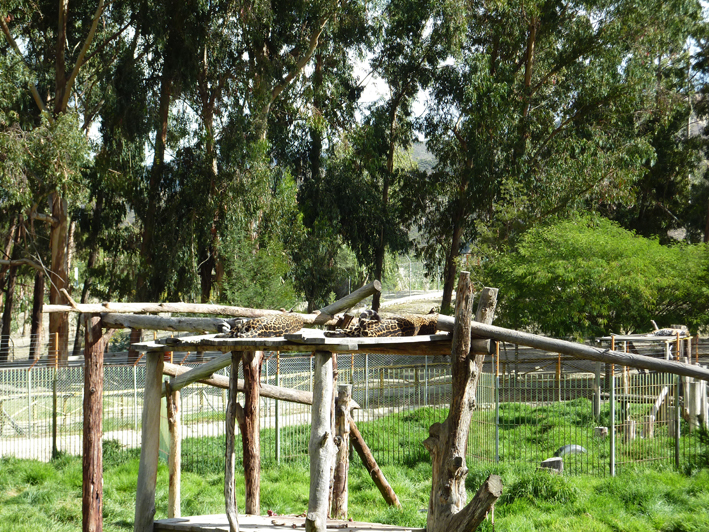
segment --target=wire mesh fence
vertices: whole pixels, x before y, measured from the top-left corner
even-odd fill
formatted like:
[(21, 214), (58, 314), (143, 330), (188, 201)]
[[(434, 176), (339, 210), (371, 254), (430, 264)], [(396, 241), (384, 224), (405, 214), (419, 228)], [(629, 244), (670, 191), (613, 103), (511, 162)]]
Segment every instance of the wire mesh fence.
[[(479, 380), (468, 445), (468, 461), (536, 464), (557, 454), (563, 458), (564, 470), (571, 474), (608, 475), (639, 463), (687, 467), (709, 451), (699, 443), (697, 426), (707, 420), (706, 388), (690, 379), (569, 359), (554, 354), (522, 352), (507, 344), (498, 359), (488, 356)], [(407, 465), (429, 458), (422, 444), (431, 425), (447, 417), (451, 386), (450, 363), (440, 357), (358, 354), (337, 355), (337, 383), (353, 385), (353, 398), (360, 406), (352, 415), (379, 464)], [(56, 453), (81, 454), (83, 419), (83, 365), (28, 365), (21, 367), (0, 367), (0, 454), (47, 461)], [(181, 390), (182, 446), (183, 469), (197, 471), (222, 471), (224, 455), (224, 422), (228, 390), (195, 383)], [(113, 364), (108, 356), (104, 371), (103, 424), (104, 440), (111, 441), (112, 448), (137, 449), (140, 445), (144, 373), (143, 360)], [(261, 453), (263, 461), (306, 461), (310, 427), (310, 406), (261, 397), (260, 407)], [(264, 358), (261, 382), (311, 392), (313, 359), (307, 354), (294, 355), (266, 352)], [(200, 363), (193, 356), (175, 357), (173, 361), (190, 367)], [(206, 361), (211, 355), (204, 352), (199, 356)], [(229, 375), (228, 367), (218, 373)]]

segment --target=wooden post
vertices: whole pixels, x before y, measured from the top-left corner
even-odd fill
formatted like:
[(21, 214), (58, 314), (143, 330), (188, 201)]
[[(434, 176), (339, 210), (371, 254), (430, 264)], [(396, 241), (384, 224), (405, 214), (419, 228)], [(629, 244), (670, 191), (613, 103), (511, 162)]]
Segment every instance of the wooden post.
[(401, 507), (400, 501), (381, 471), (374, 457), (357, 427), (354, 421), (350, 417), (349, 421), (350, 429), (350, 434), (353, 447), (362, 461), (375, 484), (385, 500), (390, 506)]
[(226, 414), (226, 441), (225, 464), (225, 481), (224, 488), (226, 513), (230, 528), (230, 532), (239, 532), (238, 513), (238, 509), (235, 497), (235, 488), (234, 484), (235, 472), (235, 422), (237, 407), (237, 394), (238, 368), (241, 358), (241, 352), (234, 351), (232, 354), (229, 395)]
[(169, 476), (168, 505), (168, 518), (181, 517), (181, 498), (180, 494), (181, 488), (181, 432), (180, 391), (172, 392), (169, 388), (169, 382), (165, 381), (169, 391), (166, 397), (167, 416), (170, 441), (168, 462)]
[(330, 515), (335, 519), (346, 519), (348, 510), (348, 480), (349, 458), (349, 442), (350, 426), (349, 421), (350, 401), (352, 393), (352, 386), (347, 384), (338, 385), (338, 392), (335, 411), (335, 441), (337, 448), (334, 476), (332, 502)]
[(85, 376), (83, 410), (84, 414), (83, 425), (83, 458), (82, 501), (82, 532), (99, 532), (103, 530), (102, 512), (103, 508), (103, 478), (102, 445), (103, 357), (105, 348), (112, 333), (102, 334), (101, 318), (97, 316), (85, 316)]
[(335, 447), (331, 430), (331, 406), (333, 389), (332, 384), (333, 379), (332, 354), (324, 351), (315, 351), (315, 357), (313, 399), (311, 429), (311, 434), (309, 443), (310, 471), (310, 487), (308, 509), (305, 522), (307, 532), (325, 532), (328, 508), (330, 471), (334, 457)]
[[(448, 418), (442, 423), (436, 423), (429, 428), (429, 437), (423, 443), (432, 456), (433, 475), (426, 528), (428, 532), (460, 532), (476, 529), (485, 517), (490, 508), (503, 492), (500, 477), (490, 476), (470, 503), (466, 505), (465, 480), (469, 471), (464, 463), (472, 412), (476, 404), (476, 389), (485, 356), (472, 356), (470, 351), (471, 341), (471, 323), (473, 292), (469, 272), (461, 272), (456, 293), (456, 316), (452, 342), (451, 364), (452, 368), (452, 398)], [(497, 297), (497, 289), (485, 288), (481, 295), (476, 320), (489, 324), (493, 321)]]
[(260, 378), (263, 360), (263, 351), (243, 352), (243, 368), (245, 385), (243, 409), (237, 402), (236, 409), (236, 416), (242, 436), (243, 454), (243, 463), (245, 479), (245, 514), (260, 515), (260, 408)]
[(136, 496), (136, 502), (134, 532), (153, 532), (155, 508), (155, 495), (159, 454), (159, 429), (160, 421), (163, 356), (162, 352), (152, 352), (146, 354), (145, 388), (143, 402), (141, 451)]

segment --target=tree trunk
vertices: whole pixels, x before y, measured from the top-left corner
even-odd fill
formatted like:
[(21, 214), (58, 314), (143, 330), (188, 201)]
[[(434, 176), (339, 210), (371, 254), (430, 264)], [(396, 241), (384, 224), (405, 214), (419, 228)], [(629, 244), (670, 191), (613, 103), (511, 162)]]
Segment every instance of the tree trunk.
[(441, 314), (449, 314), (451, 309), (452, 294), (455, 281), (457, 268), (456, 261), (459, 252), (463, 229), (462, 224), (462, 215), (457, 215), (453, 221), (453, 232), (450, 247), (447, 254), (444, 269), (444, 282), (441, 309)]
[[(11, 331), (13, 306), (14, 302), (14, 295), (16, 284), (17, 270), (17, 266), (13, 264), (9, 268), (7, 276), (5, 303), (2, 316), (2, 323), (0, 333), (0, 363), (7, 362), (9, 357), (9, 342)], [(11, 260), (15, 261), (19, 259), (19, 230), (12, 249)]]
[[(451, 404), (448, 417), (443, 423), (436, 423), (429, 428), (429, 438), (423, 443), (432, 456), (433, 479), (427, 521), (427, 532), (453, 532), (473, 530), (480, 524), (487, 510), (501, 494), (501, 484), (497, 478), (488, 479), (487, 488), (483, 487), (466, 508), (465, 482), (468, 472), (465, 462), (465, 456), (472, 412), (476, 405), (476, 389), (483, 357), (478, 360), (473, 358), (470, 352), (473, 293), (469, 272), (462, 272), (457, 289), (456, 304), (456, 320), (452, 343), (452, 379)], [(496, 289), (486, 288), (482, 294), (476, 319), (491, 323), (496, 303)]]
[(161, 78), (161, 83), (155, 146), (153, 163), (150, 173), (150, 178), (148, 194), (148, 204), (143, 223), (143, 232), (140, 252), (142, 264), (136, 279), (136, 295), (139, 300), (153, 300), (151, 296), (155, 289), (149, 282), (151, 275), (153, 253), (152, 249), (160, 187), (162, 176), (168, 128), (169, 109), (172, 95), (173, 75), (165, 66)]
[(244, 401), (244, 408), (236, 407), (237, 417), (242, 435), (243, 455), (243, 463), (245, 479), (245, 514), (260, 515), (260, 430), (259, 413), (260, 391), (260, 379), (263, 360), (263, 352), (259, 351), (243, 352), (243, 367), (245, 384)]
[(43, 332), (43, 316), (42, 309), (43, 309), (45, 285), (44, 278), (44, 272), (38, 269), (35, 274), (32, 315), (31, 319), (30, 344), (29, 360), (38, 360), (41, 355), (41, 344)]
[[(67, 258), (68, 210), (67, 201), (56, 192), (51, 195), (52, 216), (57, 220), (52, 226), (50, 238), (51, 242), (52, 264), (50, 275), (50, 304), (54, 305), (65, 304), (65, 299), (60, 290), (68, 287)], [(51, 313), (49, 321), (50, 335), (58, 334), (59, 342), (59, 351), (58, 356), (60, 363), (66, 363), (68, 355), (68, 344), (69, 322), (67, 313)]]

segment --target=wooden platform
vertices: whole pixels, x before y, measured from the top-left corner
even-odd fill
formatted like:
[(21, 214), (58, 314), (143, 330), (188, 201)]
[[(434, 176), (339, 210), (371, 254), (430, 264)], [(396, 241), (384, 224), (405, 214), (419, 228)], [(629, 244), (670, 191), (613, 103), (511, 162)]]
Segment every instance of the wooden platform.
[[(229, 525), (225, 514), (185, 517), (157, 520), (154, 525), (154, 532), (172, 531), (193, 532), (229, 531)], [(239, 515), (239, 527), (241, 531), (249, 532), (253, 531), (266, 532), (284, 532), (288, 530), (305, 530), (305, 518), (293, 516), (261, 516)], [(377, 532), (425, 532), (424, 528), (401, 527), (381, 524), (334, 520), (327, 520), (327, 531), (346, 530), (354, 532), (358, 531)]]

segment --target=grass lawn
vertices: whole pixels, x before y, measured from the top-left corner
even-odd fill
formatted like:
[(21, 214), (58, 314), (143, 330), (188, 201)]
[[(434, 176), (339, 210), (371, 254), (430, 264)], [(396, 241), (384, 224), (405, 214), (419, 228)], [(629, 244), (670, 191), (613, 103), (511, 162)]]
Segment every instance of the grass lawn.
[[(494, 531), (709, 531), (709, 469), (695, 469), (686, 474), (670, 470), (635, 469), (625, 471), (617, 478), (601, 478), (589, 476), (562, 477), (535, 471), (532, 467), (496, 465), (493, 472), (490, 464), (469, 464), (468, 489), (473, 493), (490, 472), (501, 474), (505, 488), (503, 496), (496, 506)], [(0, 459), (0, 532), (81, 531), (81, 495), (82, 465), (80, 457), (63, 456), (51, 463), (6, 458)], [(423, 460), (412, 463), (407, 467), (385, 465), (382, 469), (402, 502), (403, 508), (399, 510), (387, 507), (356, 457), (351, 469), (349, 506), (351, 517), (358, 520), (413, 526), (425, 526), (426, 513), (419, 511), (426, 508), (430, 489), (430, 464)], [(107, 532), (132, 530), (138, 462), (137, 453), (117, 451), (107, 444), (105, 460), (104, 491), (104, 528)], [(303, 463), (281, 464), (266, 463), (262, 475), (262, 513), (271, 510), (280, 514), (304, 512), (307, 508), (308, 466)], [(197, 473), (184, 470), (182, 478), (182, 513), (187, 516), (223, 512), (223, 474), (214, 470)], [(166, 517), (167, 493), (167, 466), (160, 464), (157, 493), (157, 518)], [(243, 479), (237, 487), (238, 505), (243, 508)], [(486, 521), (479, 530), (493, 531), (492, 522)]]

